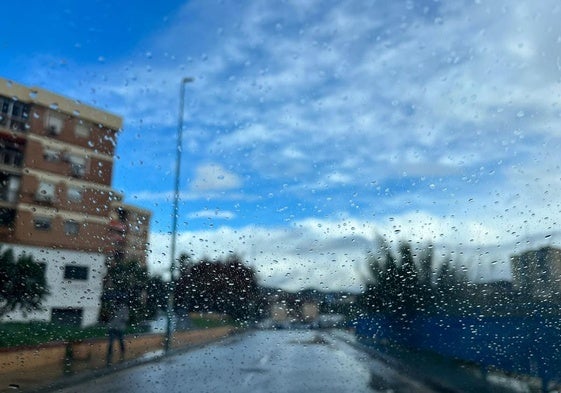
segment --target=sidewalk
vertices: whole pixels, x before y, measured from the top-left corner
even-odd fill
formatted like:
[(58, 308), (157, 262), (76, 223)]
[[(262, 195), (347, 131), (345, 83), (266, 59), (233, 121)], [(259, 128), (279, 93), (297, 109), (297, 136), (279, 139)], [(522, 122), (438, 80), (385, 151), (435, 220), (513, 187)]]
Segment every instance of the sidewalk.
[(483, 370), (477, 366), (453, 359), (444, 357), (430, 352), (410, 349), (395, 346), (382, 345), (372, 340), (358, 340), (354, 338), (351, 344), (361, 348), (372, 356), (382, 360), (393, 367), (423, 381), (437, 390), (450, 393), (507, 393), (535, 391), (539, 391), (539, 381), (528, 378), (522, 380), (502, 373), (489, 370)]
[[(149, 335), (126, 336), (126, 355), (124, 360), (107, 367), (106, 362), (107, 339), (94, 339), (70, 344), (60, 343), (47, 345), (35, 348), (17, 348), (12, 351), (6, 350), (0, 353), (0, 392), (45, 392), (93, 378), (112, 372), (159, 359), (164, 356), (163, 347), (163, 334), (147, 334)], [(219, 327), (219, 328), (195, 330), (174, 333), (172, 341), (172, 353), (198, 346), (226, 337), (236, 331), (231, 327)], [(114, 359), (118, 359), (119, 355), (115, 354)]]

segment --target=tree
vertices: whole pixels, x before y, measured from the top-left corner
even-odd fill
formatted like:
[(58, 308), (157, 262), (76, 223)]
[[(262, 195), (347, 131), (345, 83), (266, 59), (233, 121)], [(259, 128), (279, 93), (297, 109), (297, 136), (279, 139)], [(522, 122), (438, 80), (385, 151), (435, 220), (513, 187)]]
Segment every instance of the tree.
[(160, 276), (153, 276), (148, 278), (146, 288), (147, 293), (146, 302), (146, 311), (148, 318), (152, 318), (157, 315), (158, 311), (167, 309), (166, 308), (168, 296), (168, 283), (163, 280)]
[(129, 307), (130, 313), (130, 323), (135, 324), (142, 321), (147, 318), (146, 302), (145, 300), (148, 281), (148, 276), (147, 269), (139, 264), (135, 259), (116, 262), (109, 266), (104, 281), (102, 299), (102, 304), (100, 316), (101, 321), (107, 321), (108, 316), (111, 315), (110, 311), (119, 303), (124, 303)]
[(434, 289), (436, 306), (439, 312), (444, 314), (455, 313), (461, 313), (476, 305), (472, 286), (469, 282), (465, 271), (459, 268), (459, 261), (454, 261), (451, 257), (447, 257), (443, 261), (436, 275), (436, 284)]
[(43, 266), (35, 261), (31, 255), (25, 254), (21, 255), (16, 258), (12, 249), (8, 249), (2, 250), (0, 245), (0, 316), (19, 308), (25, 314), (30, 311), (39, 309), (43, 300), (49, 293)]
[(378, 237), (378, 251), (369, 253), (368, 262), (371, 270), (370, 274), (371, 280), (362, 298), (363, 307), (368, 311), (382, 312), (407, 319), (413, 314), (426, 309), (430, 298), (430, 276), (432, 260), (432, 251), (421, 251), (420, 270), (408, 242), (400, 242), (396, 256), (391, 248), (383, 238)]
[(227, 314), (234, 319), (245, 320), (257, 316), (259, 305), (258, 299), (259, 293), (255, 271), (244, 264), (239, 256), (233, 255), (224, 260), (212, 261), (208, 259), (204, 259), (197, 263), (180, 264), (179, 276), (175, 284), (174, 298), (176, 310), (185, 312), (185, 310), (199, 312), (214, 312)]
[(418, 308), (422, 311), (426, 311), (432, 307), (434, 302), (434, 291), (432, 283), (433, 271), (433, 247), (430, 243), (420, 251), (418, 261), (419, 294), (419, 303)]
[(417, 270), (409, 243), (405, 242), (401, 242), (399, 246), (399, 251), (400, 261), (398, 274), (400, 278), (399, 283), (399, 288), (401, 296), (400, 305), (405, 313), (415, 313), (421, 305), (419, 301), (420, 299), (420, 283)]

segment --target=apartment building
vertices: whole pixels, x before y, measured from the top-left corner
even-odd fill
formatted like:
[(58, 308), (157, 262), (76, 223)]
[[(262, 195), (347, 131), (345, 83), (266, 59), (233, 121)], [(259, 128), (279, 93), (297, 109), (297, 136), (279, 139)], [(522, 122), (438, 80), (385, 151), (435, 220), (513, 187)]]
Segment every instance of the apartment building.
[(513, 282), (512, 283), (514, 289), (529, 297), (554, 299), (559, 297), (561, 290), (561, 249), (555, 248), (550, 246), (546, 246), (536, 250), (529, 250), (519, 254), (511, 256), (511, 262)]
[[(0, 78), (0, 243), (12, 247), (17, 253), (29, 253), (45, 266), (45, 273), (52, 295), (44, 302), (45, 310), (31, 313), (26, 319), (58, 320), (86, 325), (96, 323), (107, 256), (116, 246), (111, 241), (111, 218), (114, 211), (114, 203), (121, 203), (122, 196), (111, 188), (112, 177), (117, 134), (122, 126), (122, 119), (118, 116), (36, 87), (28, 87)], [(14, 312), (4, 319), (22, 319), (23, 315)], [(135, 252), (146, 254), (146, 243), (144, 239), (144, 246)], [(150, 215), (143, 211), (148, 226)]]

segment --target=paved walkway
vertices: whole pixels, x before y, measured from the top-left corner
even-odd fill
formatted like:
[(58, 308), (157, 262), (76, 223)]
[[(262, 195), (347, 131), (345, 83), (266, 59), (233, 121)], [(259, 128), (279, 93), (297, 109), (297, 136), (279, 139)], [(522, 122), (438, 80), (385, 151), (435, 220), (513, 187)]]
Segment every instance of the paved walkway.
[[(153, 337), (149, 337), (150, 341), (141, 335), (137, 337), (127, 337), (127, 342), (131, 350), (127, 350), (127, 355), (123, 361), (115, 361), (109, 368), (106, 364), (106, 340), (95, 340), (77, 345), (74, 351), (72, 362), (65, 361), (64, 357), (59, 355), (53, 361), (38, 365), (34, 365), (29, 359), (14, 370), (8, 371), (0, 366), (0, 393), (17, 391), (22, 392), (48, 392), (65, 386), (69, 386), (116, 371), (121, 370), (157, 360), (165, 356), (161, 345), (152, 345)], [(173, 341), (173, 348), (168, 354), (180, 353), (223, 338), (234, 332), (229, 328), (217, 328), (177, 333)], [(36, 360), (50, 355), (37, 351)]]
[(17, 391), (26, 392), (42, 392), (51, 391), (57, 388), (74, 384), (82, 381), (144, 363), (159, 359), (164, 355), (162, 350), (148, 353), (138, 358), (118, 362), (110, 367), (104, 365), (100, 366), (98, 361), (78, 361), (74, 366), (78, 370), (65, 373), (64, 366), (62, 361), (58, 364), (53, 364), (31, 370), (14, 372), (9, 375), (4, 375), (0, 376), (0, 393)]

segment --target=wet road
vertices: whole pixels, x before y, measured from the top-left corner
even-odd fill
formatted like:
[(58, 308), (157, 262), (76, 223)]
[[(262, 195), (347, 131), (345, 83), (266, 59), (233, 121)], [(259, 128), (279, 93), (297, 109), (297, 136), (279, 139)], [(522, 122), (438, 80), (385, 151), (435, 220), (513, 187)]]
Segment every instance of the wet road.
[(386, 392), (390, 388), (394, 391), (430, 391), (412, 381), (403, 381), (398, 373), (348, 344), (344, 333), (320, 331), (257, 331), (230, 338), (219, 343), (173, 356), (151, 363), (114, 373), (83, 384), (59, 391), (66, 392), (152, 392), (227, 392), (231, 393), (242, 392), (358, 392)]

